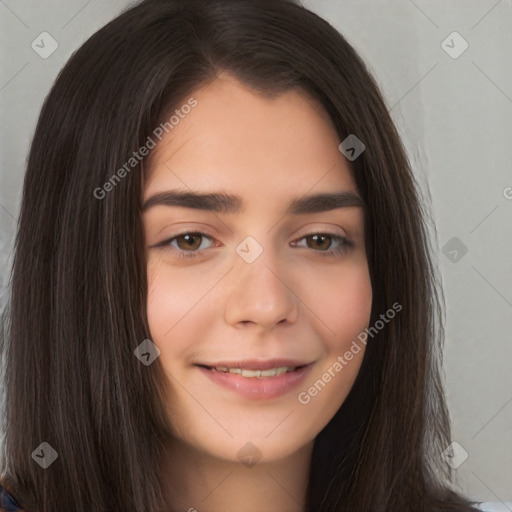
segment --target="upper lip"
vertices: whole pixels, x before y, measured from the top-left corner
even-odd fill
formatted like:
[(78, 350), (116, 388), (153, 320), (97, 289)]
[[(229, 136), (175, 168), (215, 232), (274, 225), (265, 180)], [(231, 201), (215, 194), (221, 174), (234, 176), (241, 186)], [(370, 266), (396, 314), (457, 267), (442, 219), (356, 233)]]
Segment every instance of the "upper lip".
[(225, 361), (220, 361), (213, 363), (196, 363), (196, 365), (217, 368), (221, 367), (232, 368), (236, 368), (258, 370), (264, 370), (281, 367), (296, 367), (305, 366), (312, 363), (311, 362), (294, 359), (276, 359), (262, 360), (255, 359), (251, 360)]

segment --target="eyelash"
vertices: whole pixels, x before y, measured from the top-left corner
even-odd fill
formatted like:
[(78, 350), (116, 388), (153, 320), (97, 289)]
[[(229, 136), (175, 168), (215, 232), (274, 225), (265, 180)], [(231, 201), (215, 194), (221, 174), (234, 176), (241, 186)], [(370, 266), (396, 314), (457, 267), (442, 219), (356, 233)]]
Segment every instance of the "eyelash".
[[(324, 257), (336, 257), (341, 255), (354, 246), (354, 243), (346, 237), (328, 232), (319, 232), (306, 235), (296, 240), (296, 242), (315, 235), (327, 236), (341, 243), (337, 248), (324, 251), (311, 249), (315, 252)], [(157, 244), (153, 247), (162, 248), (167, 248), (172, 247), (173, 251), (177, 251), (177, 258), (193, 258), (198, 257), (199, 250), (191, 251), (186, 251), (170, 246), (171, 242), (181, 236), (188, 235), (198, 235), (211, 241), (215, 239), (201, 232), (187, 231), (186, 232), (180, 233)]]

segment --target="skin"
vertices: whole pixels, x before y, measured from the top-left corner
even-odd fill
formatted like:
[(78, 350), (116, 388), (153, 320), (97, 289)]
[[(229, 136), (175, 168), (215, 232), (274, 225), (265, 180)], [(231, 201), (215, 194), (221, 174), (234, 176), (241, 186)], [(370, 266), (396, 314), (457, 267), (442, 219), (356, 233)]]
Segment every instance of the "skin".
[[(148, 293), (147, 314), (153, 341), (160, 351), (159, 361), (169, 378), (168, 412), (174, 439), (161, 463), (169, 503), (178, 510), (256, 512), (303, 511), (314, 439), (336, 413), (353, 385), (363, 359), (364, 345), (357, 355), (305, 406), (298, 401), (298, 393), (311, 387), (344, 354), (370, 321), (372, 292), (364, 243), (364, 209), (352, 206), (318, 213), (283, 216), (290, 201), (308, 194), (339, 191), (358, 192), (347, 161), (338, 148), (340, 140), (328, 116), (319, 103), (298, 89), (272, 99), (262, 97), (225, 72), (213, 82), (191, 93), (199, 104), (153, 148), (144, 190), (144, 201), (158, 193), (173, 189), (236, 194), (244, 200), (244, 213), (221, 213), (160, 204), (143, 211), (148, 260)], [(281, 357), (315, 362), (305, 381), (285, 395), (266, 400), (247, 399), (214, 383), (193, 363), (240, 359), (266, 359)], [(235, 250), (247, 236), (252, 236), (264, 250), (256, 260), (248, 264)], [(311, 236), (325, 231), (349, 238), (355, 245), (331, 257), (321, 254), (340, 245), (335, 237), (315, 243)], [(252, 467), (242, 463), (236, 453), (250, 441), (262, 458)], [(206, 234), (192, 242), (176, 237), (163, 248), (154, 245), (188, 231)], [(196, 258), (178, 259), (179, 251), (196, 251)]]

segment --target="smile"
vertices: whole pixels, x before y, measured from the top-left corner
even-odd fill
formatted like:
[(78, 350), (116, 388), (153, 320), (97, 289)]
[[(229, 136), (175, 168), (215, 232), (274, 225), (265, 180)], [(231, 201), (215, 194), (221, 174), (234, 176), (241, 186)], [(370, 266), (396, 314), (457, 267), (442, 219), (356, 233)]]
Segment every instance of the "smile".
[(285, 395), (301, 384), (311, 370), (314, 363), (296, 366), (280, 366), (264, 369), (255, 369), (234, 367), (197, 365), (196, 366), (209, 380), (221, 388), (247, 399), (256, 400), (266, 400)]
[(281, 374), (294, 371), (304, 366), (293, 367), (295, 366), (283, 366), (264, 370), (258, 370), (237, 368), (217, 367), (205, 367), (211, 370), (226, 373), (237, 374), (247, 378), (259, 378), (274, 377)]

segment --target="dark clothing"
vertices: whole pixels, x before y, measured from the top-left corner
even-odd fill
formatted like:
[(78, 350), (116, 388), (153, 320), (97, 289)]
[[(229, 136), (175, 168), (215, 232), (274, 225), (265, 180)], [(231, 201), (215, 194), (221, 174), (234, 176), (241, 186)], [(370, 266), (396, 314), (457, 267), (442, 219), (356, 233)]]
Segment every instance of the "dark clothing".
[(0, 478), (0, 512), (23, 512), (23, 510), (17, 501), (12, 493), (13, 492), (7, 476), (3, 475)]

